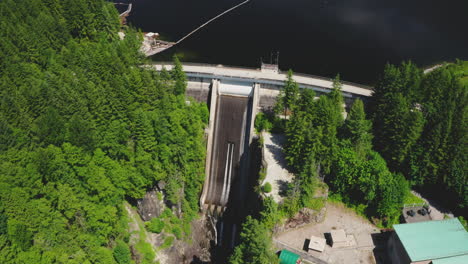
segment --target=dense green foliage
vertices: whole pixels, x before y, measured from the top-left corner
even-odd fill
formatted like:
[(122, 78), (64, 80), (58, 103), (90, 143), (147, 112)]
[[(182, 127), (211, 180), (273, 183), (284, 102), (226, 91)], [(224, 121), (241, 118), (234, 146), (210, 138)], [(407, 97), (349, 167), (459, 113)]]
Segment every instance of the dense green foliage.
[(257, 132), (259, 133), (263, 131), (269, 131), (272, 129), (273, 125), (270, 121), (268, 117), (265, 113), (261, 112), (259, 112), (256, 116), (254, 125)]
[[(129, 28), (121, 41), (117, 34), (120, 27), (117, 13), (113, 5), (102, 0), (73, 0), (21, 1), (5, 0), (0, 2), (1, 29), (0, 40), (0, 263), (128, 263), (128, 246), (124, 245), (127, 226), (126, 213), (122, 205), (125, 198), (141, 198), (149, 187), (160, 181), (167, 183), (164, 192), (168, 205), (175, 207), (182, 212), (181, 222), (188, 223), (198, 212), (198, 197), (202, 185), (204, 156), (203, 133), (207, 111), (206, 106), (193, 102), (186, 104), (184, 95), (186, 80), (179, 66), (168, 74), (142, 68), (143, 59), (139, 52), (140, 35)], [(148, 252), (145, 262), (152, 263), (152, 255)], [(183, 236), (180, 229), (173, 232)], [(136, 245), (137, 250), (146, 246)]]
[(272, 235), (272, 229), (277, 221), (277, 206), (271, 197), (263, 201), (263, 207), (260, 213), (259, 219), (255, 219), (248, 215), (242, 226), (242, 229), (240, 235), (240, 244), (235, 247), (234, 251), (229, 259), (229, 263), (234, 264), (255, 264), (274, 263), (278, 263), (278, 258), (274, 252), (271, 239)]
[(286, 158), (290, 167), (296, 174), (293, 183), (290, 187), (288, 197), (282, 206), (282, 210), (291, 216), (303, 207), (313, 208), (317, 202), (317, 198), (314, 199), (314, 194), (320, 178), (326, 181), (335, 197), (354, 207), (358, 207), (369, 216), (374, 216), (384, 220), (389, 224), (397, 221), (403, 201), (409, 191), (407, 182), (401, 175), (393, 174), (388, 170), (385, 160), (376, 152), (372, 150), (372, 128), (371, 121), (366, 119), (363, 102), (357, 98), (352, 106), (345, 121), (343, 116), (344, 110), (344, 100), (341, 94), (341, 84), (338, 76), (334, 81), (333, 88), (331, 92), (316, 99), (313, 90), (304, 90), (300, 91), (296, 105), (290, 106), (293, 110), (286, 125), (287, 143), (285, 147)]
[[(255, 123), (257, 131), (271, 131), (275, 120), (280, 120), (285, 126), (287, 141), (285, 148), (286, 159), (295, 176), (284, 202), (278, 207), (271, 198), (265, 199), (258, 220), (248, 217), (243, 227), (240, 246), (236, 247), (229, 262), (234, 263), (273, 263), (269, 256), (271, 249), (269, 233), (281, 218), (294, 216), (302, 207), (314, 208), (323, 206), (323, 199), (313, 197), (322, 179), (330, 186), (332, 199), (341, 201), (384, 226), (398, 223), (403, 203), (418, 203), (423, 201), (410, 192), (410, 186), (429, 187), (453, 193), (452, 198), (462, 208), (466, 208), (468, 186), (465, 173), (466, 161), (466, 98), (468, 70), (467, 63), (458, 62), (456, 64), (441, 68), (425, 76), (414, 64), (404, 63), (399, 67), (387, 65), (383, 77), (377, 85), (369, 109), (372, 119), (367, 119), (363, 102), (358, 99), (354, 101), (345, 119), (339, 78), (336, 78), (331, 92), (316, 99), (313, 90), (299, 90), (290, 71), (284, 88), (281, 92), (275, 109), (277, 114), (290, 117), (280, 119), (267, 114), (259, 113)], [(263, 181), (265, 171), (261, 170), (259, 178)], [(459, 217), (465, 226), (464, 218)], [(266, 183), (262, 190), (266, 191)]]
[(453, 209), (468, 210), (468, 183), (466, 173), (467, 164), (466, 153), (468, 152), (467, 131), (468, 84), (464, 81), (468, 76), (467, 63), (459, 61), (454, 64), (441, 67), (427, 74), (423, 74), (414, 64), (404, 63), (400, 66), (387, 65), (381, 78), (375, 88), (370, 109), (373, 118), (375, 141), (376, 148), (388, 162), (390, 170), (403, 173), (413, 186), (436, 198), (444, 197), (444, 202)]
[(131, 262), (131, 253), (129, 248), (127, 244), (124, 242), (120, 240), (117, 240), (116, 245), (113, 252), (114, 257), (118, 264), (130, 264)]
[(168, 234), (172, 234), (178, 239), (182, 238), (182, 234), (190, 234), (190, 225), (189, 221), (183, 221), (186, 220), (192, 220), (190, 219), (180, 219), (172, 213), (171, 209), (166, 208), (160, 216), (156, 218), (152, 218), (150, 221), (146, 223), (147, 229), (151, 232), (156, 233), (160, 233), (163, 231)]
[(299, 94), (299, 87), (297, 83), (293, 79), (293, 74), (292, 70), (288, 70), (287, 79), (283, 89), (281, 89), (279, 94), (277, 98), (277, 102), (275, 106), (275, 111), (279, 114), (283, 114), (285, 117), (289, 112), (293, 111), (295, 106), (296, 106)]
[(146, 223), (147, 227), (150, 232), (157, 233), (161, 233), (165, 226), (165, 222), (162, 219), (158, 218), (153, 218), (148, 222)]

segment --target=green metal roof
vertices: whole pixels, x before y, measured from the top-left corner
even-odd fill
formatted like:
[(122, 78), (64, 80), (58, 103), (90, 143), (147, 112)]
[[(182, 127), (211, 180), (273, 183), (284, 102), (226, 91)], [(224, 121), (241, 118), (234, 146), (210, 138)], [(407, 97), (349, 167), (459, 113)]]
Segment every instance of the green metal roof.
[(296, 264), (298, 259), (300, 258), (300, 256), (290, 251), (286, 250), (282, 250), (279, 257), (280, 259), (280, 264)]
[(464, 264), (468, 263), (468, 255), (461, 255), (463, 256), (459, 256), (446, 258), (434, 260), (433, 259), (432, 264)]
[(394, 225), (394, 228), (412, 262), (427, 260), (433, 260), (457, 256), (466, 255), (468, 254), (468, 233), (456, 217), (451, 219), (436, 221), (430, 221), (407, 224)]

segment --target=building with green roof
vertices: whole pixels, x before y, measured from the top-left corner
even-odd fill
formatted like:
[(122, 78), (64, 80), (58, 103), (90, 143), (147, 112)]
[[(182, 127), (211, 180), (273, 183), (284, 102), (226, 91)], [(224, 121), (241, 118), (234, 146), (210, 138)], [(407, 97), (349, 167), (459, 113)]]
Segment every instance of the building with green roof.
[(395, 232), (391, 237), (388, 244), (388, 249), (390, 258), (393, 264), (409, 264), (413, 263), (428, 264), (468, 264), (468, 233), (457, 218), (453, 218), (439, 221), (432, 221), (394, 225)]
[(298, 264), (302, 261), (300, 261), (300, 256), (290, 251), (286, 250), (282, 250), (279, 257), (280, 260), (280, 264)]

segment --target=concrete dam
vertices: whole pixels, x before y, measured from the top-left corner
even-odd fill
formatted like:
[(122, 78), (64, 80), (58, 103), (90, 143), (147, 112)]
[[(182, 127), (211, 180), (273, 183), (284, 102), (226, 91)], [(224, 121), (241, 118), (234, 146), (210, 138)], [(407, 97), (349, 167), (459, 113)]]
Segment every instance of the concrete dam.
[[(262, 69), (251, 69), (199, 64), (182, 64), (188, 80), (186, 95), (208, 104), (210, 113), (209, 125), (206, 132), (207, 139), (206, 175), (200, 202), (202, 209), (214, 215), (222, 215), (226, 209), (229, 202), (241, 206), (245, 203), (245, 191), (248, 180), (250, 157), (249, 149), (254, 133), (254, 120), (258, 110), (268, 110), (273, 107), (280, 90), (283, 86), (287, 76), (272, 65), (262, 65)], [(332, 88), (332, 79), (307, 75), (295, 74), (294, 78), (300, 88), (312, 89), (319, 95), (330, 92)], [(371, 95), (372, 91), (370, 87), (350, 83), (342, 82), (342, 90), (347, 107), (357, 98), (365, 99)], [(151, 65), (157, 70), (164, 68), (171, 71), (172, 63)]]

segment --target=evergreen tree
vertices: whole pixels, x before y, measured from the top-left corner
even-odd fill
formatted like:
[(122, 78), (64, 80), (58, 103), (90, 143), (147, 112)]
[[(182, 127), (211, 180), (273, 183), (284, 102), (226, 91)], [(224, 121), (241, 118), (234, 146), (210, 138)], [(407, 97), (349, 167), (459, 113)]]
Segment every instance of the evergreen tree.
[(275, 113), (282, 113), (286, 117), (288, 114), (288, 112), (293, 112), (297, 104), (299, 97), (299, 88), (298, 83), (294, 81), (293, 76), (293, 71), (289, 69), (286, 81), (279, 94), (277, 100), (275, 107)]
[(242, 227), (242, 230), (240, 234), (240, 243), (234, 250), (233, 255), (229, 258), (229, 263), (234, 264), (239, 264), (246, 263), (253, 264), (276, 263), (278, 262), (278, 258), (272, 249), (271, 240), (270, 241), (271, 233), (257, 220), (248, 215)]
[(332, 122), (334, 123), (335, 127), (339, 128), (342, 124), (343, 122), (343, 113), (345, 112), (344, 107), (344, 99), (342, 93), (342, 85), (340, 80), (340, 76), (339, 74), (334, 78), (333, 82), (333, 86), (332, 90), (328, 95), (328, 96), (331, 100), (331, 102), (333, 106)]
[(171, 72), (171, 73), (173, 80), (175, 80), (174, 90), (174, 94), (177, 95), (181, 95), (185, 94), (185, 92), (187, 84), (186, 76), (184, 72), (183, 73), (183, 68), (181, 63), (176, 54), (173, 58), (174, 66)]
[(417, 80), (411, 80), (411, 76), (420, 76), (416, 74), (410, 75), (414, 72), (412, 64), (403, 64), (401, 68), (404, 73), (403, 75), (399, 69), (391, 65), (386, 66), (383, 77), (375, 88), (372, 98), (374, 102), (371, 109), (374, 110), (373, 115), (373, 125), (375, 138), (374, 143), (376, 148), (388, 162), (390, 168), (394, 171), (398, 171), (409, 157), (410, 150), (414, 146), (421, 134), (424, 120), (419, 104), (415, 102), (413, 97), (410, 101), (405, 91), (405, 85), (409, 85), (408, 89), (412, 89), (410, 94), (414, 95), (418, 93), (418, 77), (412, 77)]
[(343, 131), (344, 137), (349, 139), (354, 147), (355, 145), (355, 150), (359, 157), (365, 158), (367, 154), (372, 148), (372, 124), (370, 120), (366, 120), (366, 116), (364, 110), (364, 104), (360, 99), (356, 99), (352, 106), (345, 122)]

